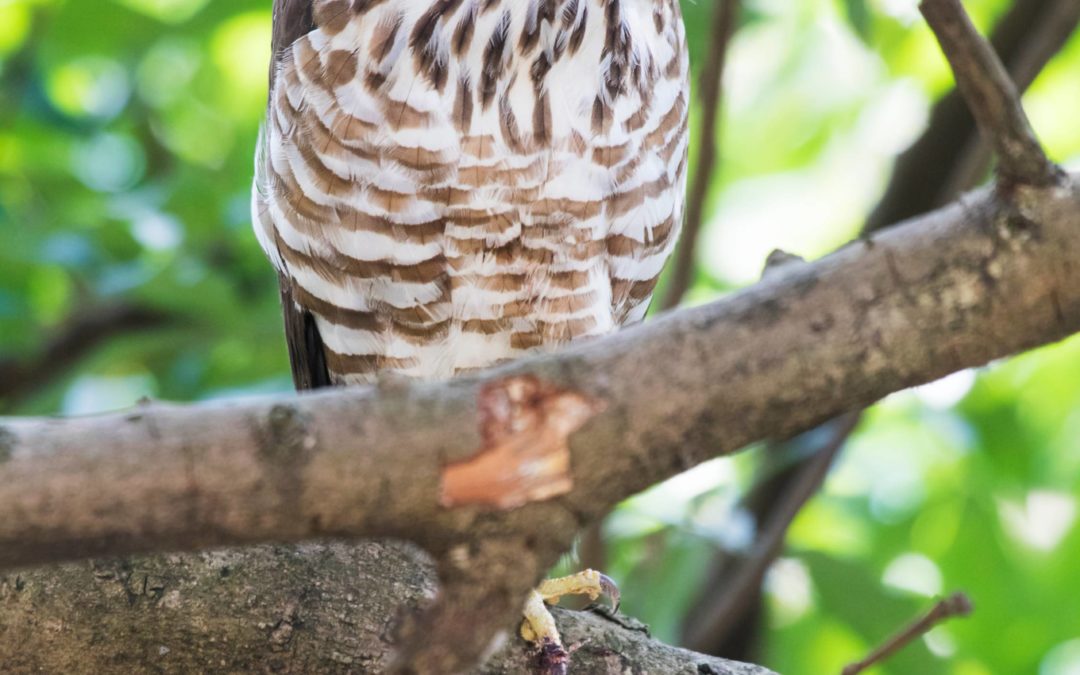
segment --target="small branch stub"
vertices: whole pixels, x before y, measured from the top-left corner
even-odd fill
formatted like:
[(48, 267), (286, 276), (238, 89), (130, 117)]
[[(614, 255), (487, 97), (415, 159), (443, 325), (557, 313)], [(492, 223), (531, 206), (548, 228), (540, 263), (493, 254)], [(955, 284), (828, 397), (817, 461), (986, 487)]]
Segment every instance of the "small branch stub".
[(508, 378), (492, 382), (481, 389), (478, 400), (483, 447), (473, 458), (448, 465), (443, 469), (439, 503), (446, 508), (474, 505), (506, 510), (569, 493), (573, 486), (570, 465), (569, 437), (603, 409), (603, 404), (579, 392), (559, 389), (531, 375)]
[(969, 598), (963, 593), (958, 592), (937, 602), (929, 612), (888, 640), (864, 659), (845, 667), (841, 675), (858, 675), (872, 666), (882, 662), (914, 640), (925, 634), (940, 623), (951, 618), (967, 616), (973, 611), (973, 606)]

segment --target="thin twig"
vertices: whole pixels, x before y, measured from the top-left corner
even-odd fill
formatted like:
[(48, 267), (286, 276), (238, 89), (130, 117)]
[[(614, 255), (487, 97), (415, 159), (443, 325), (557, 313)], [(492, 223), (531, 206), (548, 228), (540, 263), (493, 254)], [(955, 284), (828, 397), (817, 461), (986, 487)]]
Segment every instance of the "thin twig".
[(861, 661), (845, 666), (841, 675), (856, 675), (872, 666), (885, 660), (914, 640), (925, 634), (938, 624), (953, 617), (966, 616), (974, 609), (969, 598), (963, 593), (957, 592), (937, 603), (929, 612), (889, 639)]
[(669, 310), (678, 305), (690, 286), (693, 276), (696, 244), (703, 224), (705, 205), (717, 163), (717, 137), (721, 103), (722, 82), (728, 48), (737, 20), (738, 0), (717, 0), (712, 29), (713, 40), (700, 76), (702, 112), (700, 129), (697, 136), (699, 147), (694, 177), (688, 197), (686, 223), (671, 268), (660, 309)]
[(968, 104), (980, 130), (992, 144), (999, 159), (999, 176), (1006, 181), (1041, 186), (1052, 185), (1060, 180), (1061, 172), (1048, 158), (1040, 145), (1021, 105), (1017, 89), (991, 46), (977, 31), (959, 0), (923, 0), (920, 9), (936, 36), (953, 70), (958, 87)]

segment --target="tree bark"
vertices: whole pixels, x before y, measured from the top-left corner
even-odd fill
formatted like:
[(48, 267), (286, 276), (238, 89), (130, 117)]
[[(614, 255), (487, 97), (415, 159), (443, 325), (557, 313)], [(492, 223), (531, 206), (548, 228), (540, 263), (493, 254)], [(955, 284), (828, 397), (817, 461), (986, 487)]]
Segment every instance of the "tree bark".
[[(7, 578), (0, 617), (10, 671), (165, 671), (175, 638), (179, 670), (383, 670), (391, 657), (402, 672), (441, 673), (465, 669), (512, 625), (526, 591), (568, 546), (576, 530), (631, 494), (700, 462), (757, 440), (785, 438), (892, 392), (1065, 337), (1080, 327), (1080, 180), (1050, 165), (1039, 146), (1000, 63), (975, 32), (958, 0), (924, 0), (921, 7), (937, 34), (983, 133), (999, 152), (1002, 179), (995, 188), (846, 248), (818, 262), (785, 265), (756, 286), (711, 305), (681, 312), (618, 335), (447, 383), (386, 382), (380, 387), (326, 392), (300, 398), (185, 407), (147, 406), (132, 413), (77, 420), (15, 420), (0, 424), (0, 568), (104, 555), (205, 549), (212, 546), (396, 536), (420, 545), (435, 558), (435, 567), (419, 565), (407, 548), (372, 544), (356, 548), (305, 543), (296, 549), (194, 554), (98, 566), (74, 565)], [(579, 667), (594, 652), (618, 672), (675, 653), (691, 672), (756, 672), (652, 645), (637, 653), (632, 637), (561, 613), (568, 642), (581, 641)], [(399, 606), (418, 608), (431, 593), (431, 570), (438, 570), (439, 593), (419, 616), (395, 623)], [(499, 673), (528, 669), (528, 656), (519, 649), (515, 661), (486, 662)], [(380, 590), (399, 586), (402, 596), (383, 602)], [(365, 608), (362, 619), (349, 620), (354, 602)]]
[[(401, 543), (372, 542), (359, 547), (337, 543), (255, 547), (246, 551), (226, 551), (77, 563), (11, 574), (0, 579), (0, 659), (5, 673), (363, 673), (383, 671), (390, 665), (402, 613), (430, 603), (437, 589), (432, 562), (416, 549)], [(644, 626), (623, 618), (614, 620), (598, 613), (555, 610), (560, 629), (574, 653), (574, 672), (619, 675), (627, 672), (732, 675), (770, 675), (767, 670), (670, 647), (649, 637)], [(494, 652), (477, 672), (494, 675), (527, 673), (536, 659), (524, 643), (504, 634)]]
[[(674, 313), (643, 326), (553, 355), (540, 356), (472, 377), (441, 383), (387, 382), (375, 388), (337, 390), (303, 397), (187, 406), (147, 405), (129, 413), (91, 418), (10, 420), (0, 423), (0, 568), (75, 558), (324, 538), (401, 537), (426, 548), (439, 562), (440, 597), (419, 622), (402, 627), (414, 650), (411, 672), (456, 672), (515, 620), (525, 592), (569, 545), (576, 530), (630, 494), (714, 456), (765, 438), (783, 438), (900, 389), (1062, 338), (1080, 329), (1080, 184), (1071, 175), (1059, 185), (983, 191), (953, 206), (855, 243), (817, 262), (783, 265), (756, 286), (710, 305)], [(34, 616), (46, 627), (70, 625), (86, 601), (76, 592), (84, 585), (45, 577)], [(493, 470), (529, 476), (529, 481), (501, 483), (497, 493), (462, 489), (460, 476)], [(99, 606), (84, 619), (161, 636), (170, 634)], [(254, 590), (249, 608), (237, 607), (230, 621), (250, 622), (259, 596)], [(537, 482), (537, 466), (568, 466)], [(21, 653), (33, 652), (26, 637), (11, 637)], [(150, 652), (134, 656), (148, 670), (156, 663)], [(319, 573), (301, 560), (296, 578)], [(3, 621), (8, 632), (25, 620)], [(101, 633), (73, 640), (104, 641)], [(215, 614), (212, 606), (191, 620)]]
[[(637, 328), (553, 355), (531, 358), (481, 375), (442, 383), (389, 383), (381, 387), (340, 390), (293, 398), (187, 406), (148, 405), (134, 412), (85, 419), (7, 420), (0, 427), (0, 566), (26, 565), (72, 558), (317, 538), (399, 536), (438, 552), (481, 535), (517, 536), (526, 533), (561, 550), (576, 527), (622, 499), (695, 464), (766, 438), (783, 438), (895, 391), (1062, 338), (1080, 327), (1080, 190), (1075, 177), (1059, 186), (1017, 189), (1010, 202), (991, 190), (842, 250), (817, 262), (787, 265), (752, 288), (710, 305), (676, 313)], [(512, 473), (566, 452), (572, 472), (535, 485), (508, 485), (487, 504), (474, 496), (449, 504), (446, 492), (461, 465), (489, 460)], [(525, 396), (508, 404), (508, 428), (528, 427), (495, 443), (488, 427), (498, 398)]]

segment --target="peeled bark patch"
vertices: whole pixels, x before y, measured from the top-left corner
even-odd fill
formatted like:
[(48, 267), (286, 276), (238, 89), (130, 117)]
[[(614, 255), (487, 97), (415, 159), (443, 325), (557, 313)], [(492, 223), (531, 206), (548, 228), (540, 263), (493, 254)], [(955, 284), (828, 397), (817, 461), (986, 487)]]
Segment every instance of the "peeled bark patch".
[(448, 465), (443, 469), (440, 502), (445, 507), (473, 505), (510, 509), (567, 493), (573, 485), (570, 469), (569, 436), (602, 410), (603, 404), (579, 392), (559, 389), (531, 375), (498, 380), (483, 387), (477, 396), (483, 445), (480, 451), (470, 459)]

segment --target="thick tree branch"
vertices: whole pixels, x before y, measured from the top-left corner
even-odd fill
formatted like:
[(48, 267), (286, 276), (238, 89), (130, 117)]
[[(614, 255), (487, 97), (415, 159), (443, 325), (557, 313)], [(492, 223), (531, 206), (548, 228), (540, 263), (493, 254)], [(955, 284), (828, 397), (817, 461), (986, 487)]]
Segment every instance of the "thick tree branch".
[[(530, 535), (533, 546), (563, 549), (575, 527), (624, 497), (710, 457), (764, 438), (782, 438), (898, 390), (1067, 336), (1080, 328), (1080, 196), (1075, 175), (1062, 186), (1017, 188), (1013, 203), (990, 191), (848, 247), (815, 263), (793, 265), (742, 293), (553, 355), (537, 357), (469, 378), (439, 384), (390, 382), (382, 387), (344, 390), (286, 399), (193, 406), (150, 405), (126, 414), (67, 420), (7, 420), (0, 428), (0, 565), (11, 567), (77, 557), (323, 537), (404, 536), (436, 552), (484, 535)], [(599, 412), (569, 439), (572, 487), (567, 494), (507, 511), (483, 507), (446, 508), (438, 503), (446, 463), (465, 460), (485, 446), (479, 433), (478, 404), (490, 387), (513, 386), (523, 375), (590, 401)]]
[[(0, 658), (5, 673), (351, 673), (380, 672), (390, 666), (401, 625), (401, 611), (429, 605), (436, 590), (434, 567), (416, 549), (399, 543), (369, 542), (361, 547), (338, 544), (309, 544), (298, 547), (264, 546), (249, 549), (70, 564), (0, 576)], [(574, 672), (617, 675), (627, 672), (672, 673), (711, 673), (715, 675), (770, 675), (766, 670), (669, 647), (649, 637), (644, 628), (622, 616), (615, 621), (590, 612), (555, 611), (559, 629), (574, 652)], [(522, 642), (505, 638), (477, 672), (481, 675), (516, 675), (533, 672), (535, 658)]]
[(999, 160), (999, 173), (1005, 181), (1037, 185), (1049, 185), (1060, 179), (1060, 170), (1050, 162), (1040, 146), (1020, 103), (1018, 91), (1005, 68), (988, 42), (979, 35), (959, 0), (923, 0), (920, 9), (936, 35), (955, 75), (958, 88), (966, 100), (979, 128), (993, 146)]
[[(760, 438), (788, 436), (810, 425), (903, 388), (1066, 336), (1080, 325), (1080, 201), (1075, 178), (1062, 187), (1020, 189), (1015, 205), (987, 192), (812, 263), (792, 265), (754, 287), (707, 306), (687, 310), (555, 355), (533, 358), (474, 377), (438, 384), (398, 383), (276, 400), (193, 406), (148, 406), (126, 414), (67, 420), (11, 420), (5, 423), (0, 482), (0, 565), (11, 566), (108, 553), (177, 549), (321, 536), (408, 536), (426, 547), (480, 531), (549, 533), (717, 453), (730, 452)], [(443, 508), (437, 500), (446, 463), (472, 457), (481, 444), (477, 405), (485, 389), (526, 373), (597, 403), (603, 410), (570, 438), (574, 488), (564, 496), (493, 515), (491, 508)]]

